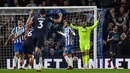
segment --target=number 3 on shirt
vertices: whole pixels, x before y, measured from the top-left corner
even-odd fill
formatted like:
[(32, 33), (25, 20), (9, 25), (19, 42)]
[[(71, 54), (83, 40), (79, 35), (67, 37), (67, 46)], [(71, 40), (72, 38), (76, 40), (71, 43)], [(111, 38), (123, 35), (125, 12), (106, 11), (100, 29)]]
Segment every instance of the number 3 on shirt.
[(43, 26), (43, 21), (39, 21), (39, 25), (38, 27), (40, 30)]

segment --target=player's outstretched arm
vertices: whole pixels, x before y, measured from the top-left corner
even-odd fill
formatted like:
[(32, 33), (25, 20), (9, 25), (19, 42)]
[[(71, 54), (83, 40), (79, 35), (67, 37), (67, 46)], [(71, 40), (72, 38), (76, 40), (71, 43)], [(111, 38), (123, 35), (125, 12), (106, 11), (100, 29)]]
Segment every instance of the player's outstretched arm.
[(59, 31), (57, 31), (57, 33), (65, 37), (65, 34), (63, 32)]
[(18, 38), (23, 35), (23, 34), (24, 33), (20, 34), (12, 39), (12, 41), (14, 41)]
[(79, 28), (79, 26), (74, 26), (71, 22), (70, 27), (73, 29), (78, 30)]
[(59, 15), (59, 18), (57, 19), (52, 20), (55, 22), (53, 23), (60, 23), (62, 19), (62, 13), (57, 14)]
[(7, 44), (13, 36), (14, 34), (15, 33), (11, 33), (5, 43), (4, 46), (8, 45)]
[(91, 29), (93, 29), (98, 26), (99, 22), (101, 18), (101, 13), (99, 13), (98, 18), (94, 24), (95, 25), (88, 27)]

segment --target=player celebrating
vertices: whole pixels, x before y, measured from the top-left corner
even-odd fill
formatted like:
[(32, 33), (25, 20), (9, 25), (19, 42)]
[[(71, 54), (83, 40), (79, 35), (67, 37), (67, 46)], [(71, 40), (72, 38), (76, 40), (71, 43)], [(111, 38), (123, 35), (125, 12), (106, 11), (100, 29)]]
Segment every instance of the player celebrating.
[(30, 21), (27, 23), (26, 28), (27, 26), (26, 31), (27, 31), (30, 26), (31, 26), (31, 24), (34, 29), (33, 36), (32, 37), (35, 49), (35, 55), (34, 56), (36, 60), (36, 69), (38, 72), (41, 71), (41, 68), (39, 64), (38, 66), (39, 62), (39, 58), (41, 55), (41, 48), (42, 48), (45, 36), (47, 36), (49, 27), (49, 22), (60, 23), (62, 19), (62, 14), (61, 13), (57, 14), (59, 15), (59, 18), (57, 19), (53, 19), (49, 17), (46, 17), (45, 9), (41, 9), (40, 12), (40, 14), (36, 15), (33, 16), (33, 19), (32, 17), (32, 13), (31, 11), (29, 17)]
[(16, 69), (16, 65), (19, 57), (20, 57), (20, 63), (21, 69), (24, 61), (23, 54), (22, 44), (23, 36), (22, 35), (24, 31), (24, 27), (22, 25), (22, 20), (19, 19), (18, 22), (18, 26), (14, 28), (11, 32), (13, 35), (14, 33), (14, 38), (12, 40), (14, 43), (14, 53), (15, 51), (14, 60), (14, 69)]
[(28, 28), (30, 29), (26, 32), (24, 33), (28, 33), (24, 35), (24, 40), (22, 44), (22, 46), (24, 50), (24, 56), (27, 61), (26, 62), (24, 70), (26, 70), (28, 65), (30, 64), (31, 67), (33, 63), (33, 45), (32, 36), (34, 29), (32, 28)]
[(64, 33), (60, 31), (58, 33), (65, 37), (65, 49), (63, 55), (68, 65), (67, 69), (69, 69), (67, 70), (73, 69), (73, 65), (72, 54), (72, 35), (76, 35), (75, 34), (71, 29), (69, 25), (70, 25), (70, 23), (66, 21), (65, 20), (64, 25), (65, 29), (64, 27)]
[(118, 26), (115, 25), (112, 32), (110, 32), (107, 38), (107, 41), (110, 42), (110, 50), (109, 48), (110, 54), (110, 60), (108, 60), (108, 67), (111, 67), (111, 60), (113, 63), (114, 69), (118, 69), (117, 68), (115, 64), (115, 60), (116, 54), (118, 48), (118, 44), (120, 36), (118, 32)]
[(86, 25), (80, 26), (73, 26), (73, 24), (70, 25), (70, 27), (76, 30), (78, 30), (79, 38), (79, 46), (82, 53), (82, 59), (83, 61), (84, 69), (88, 69), (87, 65), (88, 66), (89, 57), (90, 43), (90, 34), (93, 29), (98, 25), (100, 18), (100, 13), (97, 21), (96, 19), (96, 23), (93, 24), (95, 25), (88, 27)]

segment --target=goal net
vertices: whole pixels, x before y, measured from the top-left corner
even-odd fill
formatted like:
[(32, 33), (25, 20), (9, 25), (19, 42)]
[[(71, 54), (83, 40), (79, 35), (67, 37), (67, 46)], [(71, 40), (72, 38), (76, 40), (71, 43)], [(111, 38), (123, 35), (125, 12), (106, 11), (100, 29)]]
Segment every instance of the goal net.
[[(0, 69), (11, 69), (13, 66), (13, 59), (14, 53), (13, 44), (10, 40), (7, 45), (8, 46), (3, 46), (11, 32), (12, 29), (17, 26), (17, 19), (21, 18), (23, 22), (23, 26), (25, 25), (30, 9), (34, 9), (34, 15), (39, 13), (39, 9), (45, 8), (47, 16), (54, 18), (58, 18), (58, 13), (61, 12), (62, 12), (63, 16), (63, 18), (62, 22), (58, 25), (53, 25), (53, 23), (50, 23), (49, 25), (50, 27), (48, 36), (46, 36), (46, 39), (43, 44), (44, 44), (44, 47), (42, 49), (43, 60), (43, 64), (45, 68), (64, 68), (67, 66), (65, 61), (62, 55), (64, 47), (64, 38), (56, 33), (58, 32), (56, 31), (63, 31), (63, 24), (64, 20), (68, 20), (74, 24), (74, 25), (79, 26), (83, 24), (88, 24), (88, 26), (89, 26), (93, 25), (97, 18), (97, 7), (95, 6), (69, 6), (67, 7), (0, 7)], [(91, 34), (91, 46), (90, 55), (90, 59), (89, 63), (91, 68), (96, 68), (98, 67), (97, 58), (99, 52), (97, 50), (97, 46), (98, 42), (97, 37), (97, 28), (95, 28), (93, 32)], [(76, 30), (76, 35), (74, 38), (73, 52), (74, 66), (76, 68), (80, 68), (82, 67), (82, 63), (81, 54), (79, 47), (79, 38), (78, 33)], [(78, 60), (75, 59), (79, 58), (78, 59)]]

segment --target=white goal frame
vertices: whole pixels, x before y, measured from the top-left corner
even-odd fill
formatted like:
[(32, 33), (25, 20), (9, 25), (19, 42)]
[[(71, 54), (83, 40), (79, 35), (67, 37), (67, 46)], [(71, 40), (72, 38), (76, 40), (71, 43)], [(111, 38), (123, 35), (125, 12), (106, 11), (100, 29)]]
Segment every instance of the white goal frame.
[[(72, 8), (77, 9), (75, 8), (79, 9), (81, 8), (82, 9), (84, 8), (89, 9), (94, 9), (94, 24), (96, 22), (97, 18), (97, 6), (58, 6), (54, 7), (50, 6), (51, 7), (0, 7), (0, 11), (2, 9), (6, 10), (7, 9), (44, 9), (42, 8), (47, 9), (74, 9)], [(93, 45), (94, 43), (93, 49), (94, 47), (94, 54), (93, 52), (94, 58), (94, 68), (97, 68), (97, 28), (94, 29), (94, 34), (93, 38), (94, 40)]]

